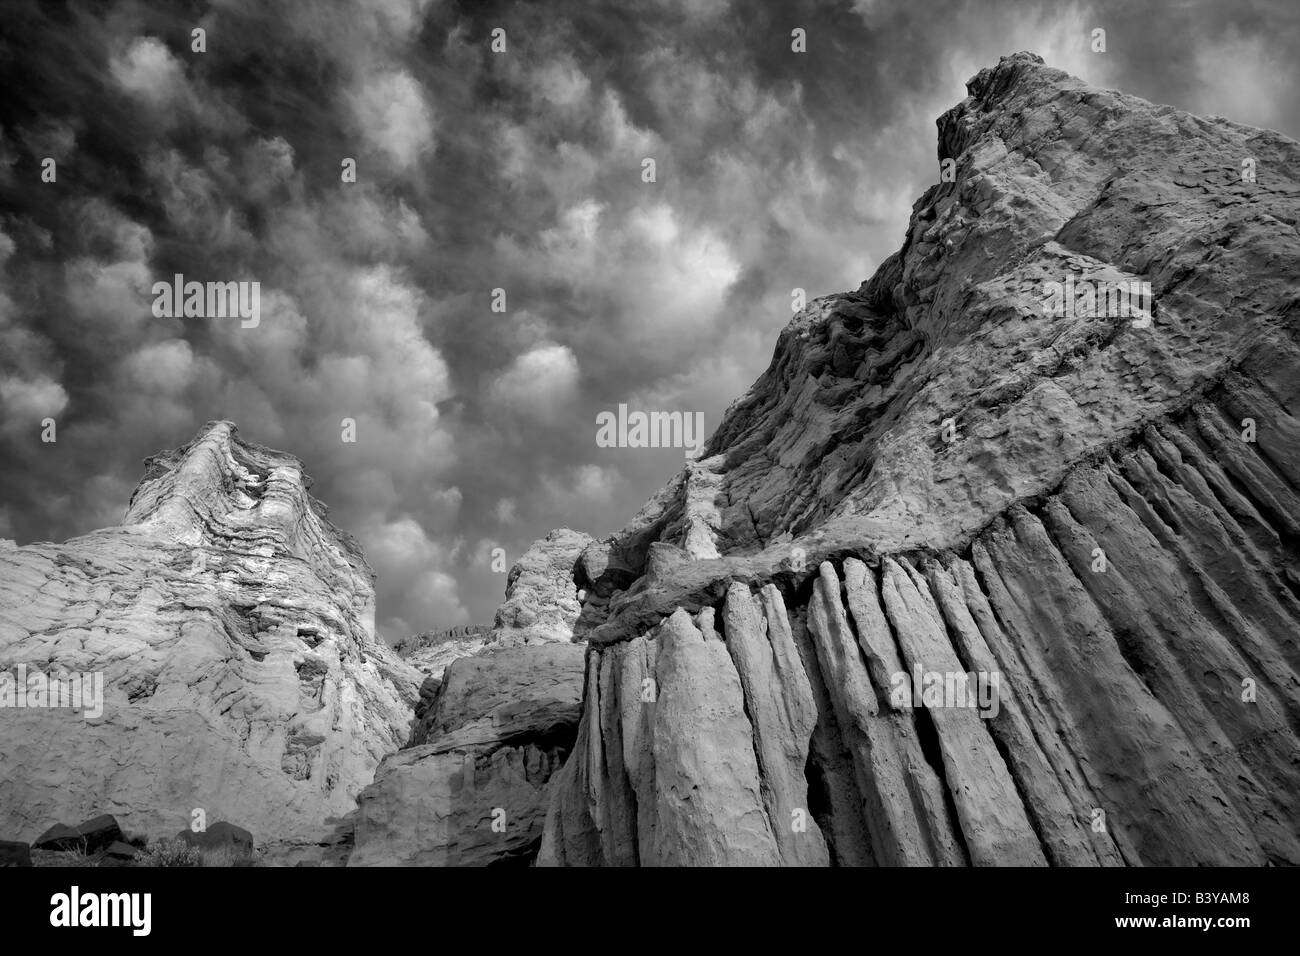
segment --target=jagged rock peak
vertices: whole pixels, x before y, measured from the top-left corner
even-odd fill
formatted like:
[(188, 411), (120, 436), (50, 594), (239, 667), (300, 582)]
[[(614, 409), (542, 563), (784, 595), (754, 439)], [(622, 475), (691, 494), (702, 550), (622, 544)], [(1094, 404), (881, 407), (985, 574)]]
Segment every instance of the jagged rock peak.
[[(882, 553), (918, 546), (961, 547), (1008, 505), (1054, 486), (1075, 466), (1134, 434), (1144, 423), (1184, 408), (1193, 395), (1298, 319), (1294, 278), (1284, 264), (1296, 255), (1300, 147), (1277, 133), (1155, 105), (1134, 96), (1090, 86), (1028, 54), (1016, 54), (979, 73), (969, 84), (970, 95), (938, 119), (939, 160), (953, 164), (916, 202), (902, 246), (857, 291), (816, 299), (782, 331), (771, 365), (726, 415), (704, 451), (722, 491), (716, 535), (720, 555), (749, 555), (806, 536), (810, 556), (867, 540)], [(1150, 325), (1135, 328), (1128, 319), (1047, 315), (1044, 284), (1066, 279), (1149, 282), (1154, 303)], [(647, 520), (640, 515), (619, 537), (643, 552)], [(669, 524), (687, 496), (676, 493), (649, 521)], [(956, 424), (960, 441), (941, 440), (946, 419)], [(1241, 175), (1246, 158), (1260, 171), (1255, 182)]]
[[(145, 459), (145, 473), (132, 495), (122, 525), (146, 527), (193, 546), (245, 551), (266, 556), (288, 553), (308, 562), (325, 583), (340, 585), (359, 575), (372, 582), (374, 575), (357, 540), (328, 521), (328, 508), (309, 493), (313, 481), (296, 456), (239, 438), (237, 425), (229, 421), (209, 421), (191, 441), (175, 449), (163, 450)], [(373, 618), (368, 627), (373, 637)]]
[(320, 855), (346, 837), (335, 830), (384, 756), (398, 749), (409, 734), (421, 675), (375, 637), (373, 576), (354, 540), (328, 523), (297, 458), (238, 439), (231, 422), (212, 422), (189, 444), (153, 457), (121, 524), (64, 542), (0, 549), (0, 672), (20, 665), (54, 675), (61, 671), (102, 674), (102, 709), (86, 718), (52, 707), (11, 710), (0, 728), (0, 833), (32, 837), (57, 822), (110, 812), (135, 833), (168, 836), (187, 824), (194, 807), (249, 828), (269, 853)]

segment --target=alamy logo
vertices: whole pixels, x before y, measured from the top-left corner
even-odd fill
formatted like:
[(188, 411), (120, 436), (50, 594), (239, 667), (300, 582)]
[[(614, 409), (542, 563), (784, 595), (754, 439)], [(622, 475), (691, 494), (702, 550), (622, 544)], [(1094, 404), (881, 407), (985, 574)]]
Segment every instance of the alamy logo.
[(944, 708), (963, 708), (978, 709), (980, 718), (991, 719), (999, 713), (1000, 672), (951, 672), (923, 671), (919, 664), (914, 664), (911, 673), (897, 672), (891, 676), (891, 705), (896, 708), (923, 707), (931, 709)]
[(606, 410), (596, 415), (597, 430), (596, 445), (602, 448), (684, 448), (686, 458), (697, 458), (702, 451), (704, 440), (704, 413), (628, 411), (627, 404), (619, 404), (617, 413)]
[(211, 282), (185, 281), (183, 274), (175, 274), (172, 282), (158, 281), (151, 287), (154, 298), (152, 312), (155, 318), (222, 318), (241, 317), (241, 328), (256, 328), (260, 322), (260, 281), (243, 281)]
[(0, 708), (33, 709), (69, 708), (82, 710), (85, 719), (96, 719), (103, 715), (103, 672), (75, 673), (60, 672), (54, 676), (48, 676), (37, 669), (29, 673), (26, 664), (18, 664), (13, 673), (0, 670)]
[(1132, 318), (1133, 328), (1147, 328), (1151, 323), (1153, 300), (1151, 286), (1147, 281), (1133, 280), (1105, 281), (1077, 280), (1069, 275), (1063, 282), (1048, 281), (1043, 284), (1043, 306), (1045, 314), (1052, 317), (1083, 318)]
[(68, 893), (54, 894), (50, 900), (52, 908), (49, 924), (54, 927), (130, 927), (136, 937), (148, 936), (151, 931), (151, 893), (93, 893), (81, 894), (78, 886), (73, 885)]

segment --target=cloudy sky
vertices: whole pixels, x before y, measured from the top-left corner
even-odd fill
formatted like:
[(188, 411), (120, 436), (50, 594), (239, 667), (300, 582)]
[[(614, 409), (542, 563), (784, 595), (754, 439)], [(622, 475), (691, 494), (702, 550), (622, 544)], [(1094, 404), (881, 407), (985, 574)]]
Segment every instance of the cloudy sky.
[[(146, 454), (186, 442), (207, 419), (234, 419), (246, 438), (300, 455), (337, 523), (358, 535), (378, 575), (380, 629), (386, 636), (491, 619), (506, 579), (491, 569), (491, 548), (504, 547), (511, 564), (533, 539), (564, 525), (602, 536), (618, 527), (682, 465), (681, 451), (597, 448), (594, 416), (623, 402), (638, 408), (704, 412), (707, 432), (767, 363), (797, 286), (811, 297), (856, 287), (900, 242), (912, 201), (937, 177), (934, 119), (964, 96), (964, 80), (1002, 55), (1026, 48), (1092, 83), (1300, 136), (1297, 5), (1279, 2), (1060, 2), (617, 0), (610, 2), (449, 2), (414, 0), (58, 3), (6, 0), (0, 31), (0, 538), (56, 541), (119, 521)], [(262, 321), (154, 318), (151, 285), (178, 272), (199, 280), (258, 280)], [(41, 419), (57, 419), (58, 443), (40, 443)], [(357, 443), (341, 442), (342, 418), (357, 420)], [(1106, 53), (1090, 51), (1092, 29), (1106, 29)], [(807, 53), (791, 52), (792, 29), (806, 30)], [(57, 182), (41, 183), (43, 158), (56, 160)], [(357, 160), (357, 182), (341, 182), (346, 157)], [(506, 289), (506, 312), (491, 311), (495, 288)], [(642, 182), (643, 159), (655, 159), (656, 182)], [(192, 50), (193, 28), (206, 30), (206, 52)], [(505, 30), (505, 53), (490, 50), (495, 28)]]

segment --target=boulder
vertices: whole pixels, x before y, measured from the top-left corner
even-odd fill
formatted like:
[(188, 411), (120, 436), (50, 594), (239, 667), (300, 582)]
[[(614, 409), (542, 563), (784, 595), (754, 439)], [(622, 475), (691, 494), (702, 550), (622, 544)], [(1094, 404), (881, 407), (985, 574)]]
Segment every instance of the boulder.
[(0, 840), (0, 868), (7, 867), (32, 867), (31, 848), (27, 843), (15, 841)]
[(544, 643), (494, 648), (483, 654), (454, 661), (447, 669), (438, 695), (418, 730), (415, 745), (384, 760), (373, 782), (360, 796), (350, 866), (399, 865), (429, 866), (526, 864), (536, 857), (551, 779), (572, 746), (579, 716), (585, 647), (571, 644)]
[(119, 861), (129, 861), (134, 859), (137, 855), (139, 851), (136, 847), (128, 843), (120, 841), (116, 841), (107, 847), (105, 851), (105, 856), (111, 859)]
[(192, 846), (209, 850), (221, 848), (230, 848), (244, 855), (252, 855), (254, 848), (254, 837), (249, 831), (230, 823), (222, 821), (210, 825), (205, 830), (197, 832), (187, 828), (177, 833), (176, 838)]
[(33, 842), (33, 848), (38, 850), (61, 851), (76, 849), (80, 847), (80, 837), (75, 827), (71, 827), (61, 823), (56, 823), (40, 834)]
[(35, 839), (32, 847), (39, 850), (64, 851), (77, 850), (88, 853), (95, 853), (122, 839), (122, 832), (115, 817), (105, 814), (87, 820), (74, 828), (57, 822)]

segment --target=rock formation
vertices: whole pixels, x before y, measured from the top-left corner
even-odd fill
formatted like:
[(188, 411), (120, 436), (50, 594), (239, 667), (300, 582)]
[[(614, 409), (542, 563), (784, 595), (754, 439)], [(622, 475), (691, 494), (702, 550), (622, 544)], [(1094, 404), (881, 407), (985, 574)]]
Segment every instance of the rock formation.
[[(586, 550), (576, 573), (588, 592), (575, 630), (590, 641), (577, 743), (555, 782), (538, 862), (546, 864), (1136, 865), (1300, 863), (1300, 295), (1300, 146), (1282, 136), (1091, 87), (1020, 53), (973, 77), (965, 100), (939, 119), (939, 159), (955, 171), (916, 202), (903, 247), (856, 291), (815, 301), (782, 332), (771, 366), (728, 412), (704, 451), (620, 532)], [(1151, 307), (1128, 312), (1072, 290), (1149, 282)], [(978, 709), (960, 695), (959, 675), (995, 691)], [(1072, 288), (1068, 308), (1047, 309), (1052, 282)]]
[(409, 747), (387, 758), (360, 797), (350, 866), (391, 865), (502, 865), (530, 863), (538, 854), (551, 781), (573, 745), (580, 711), (585, 647), (571, 643), (580, 608), (575, 571), (591, 537), (562, 528), (535, 543), (509, 572), (505, 601), (489, 634), (471, 636), (472, 651), (447, 665), (441, 679), (425, 678)]
[[(427, 666), (432, 674), (437, 677), (451, 660), (472, 653), (480, 647), (491, 632), (491, 628), (483, 625), (462, 625), (440, 631), (419, 633), (397, 640), (392, 649), (403, 659), (422, 670)], [(444, 661), (439, 658), (445, 653), (451, 653), (450, 657)]]
[(487, 646), (492, 628), (480, 625), (465, 625), (438, 632), (427, 632), (406, 637), (398, 641), (393, 648), (397, 655), (425, 676), (421, 692), (425, 695), (425, 687), (435, 691), (448, 665), (457, 658), (472, 656), (479, 653)]
[(238, 439), (229, 422), (207, 424), (191, 443), (150, 458), (121, 525), (65, 542), (0, 549), (0, 673), (102, 675), (103, 711), (97, 718), (67, 707), (6, 708), (0, 721), (0, 835), (31, 841), (56, 822), (110, 813), (131, 833), (163, 838), (190, 826), (196, 808), (210, 821), (232, 820), (251, 831), (270, 858), (302, 856), (335, 839), (332, 820), (349, 814), (380, 760), (407, 740), (420, 676), (375, 636), (372, 573), (355, 542), (329, 523), (297, 459)]
[(361, 794), (350, 866), (385, 865), (451, 866), (526, 863), (537, 855), (548, 799), (547, 784), (571, 749), (580, 710), (584, 647), (566, 643), (495, 648), (491, 652), (454, 661), (409, 747), (385, 759), (371, 784)]
[[(980, 72), (938, 126), (941, 180), (916, 202), (903, 247), (856, 291), (816, 300), (782, 332), (770, 367), (727, 413), (703, 453), (606, 540), (562, 529), (537, 542), (515, 565), (493, 627), (405, 639), (394, 653), (374, 636), (372, 575), (354, 542), (329, 524), (296, 459), (238, 440), (230, 423), (210, 423), (189, 446), (153, 458), (121, 525), (58, 545), (0, 546), (0, 669), (104, 675), (103, 716), (43, 706), (6, 710), (0, 729), (0, 837), (30, 841), (55, 825), (111, 813), (129, 834), (171, 835), (197, 810), (244, 827), (285, 854), (371, 865), (1251, 865), (1300, 863), (1300, 243), (1300, 146), (1278, 135), (1092, 88), (1022, 52)], [(0, 863), (30, 860), (24, 844), (0, 843)], [(1105, 293), (1120, 286), (1152, 292), (1135, 303)]]

